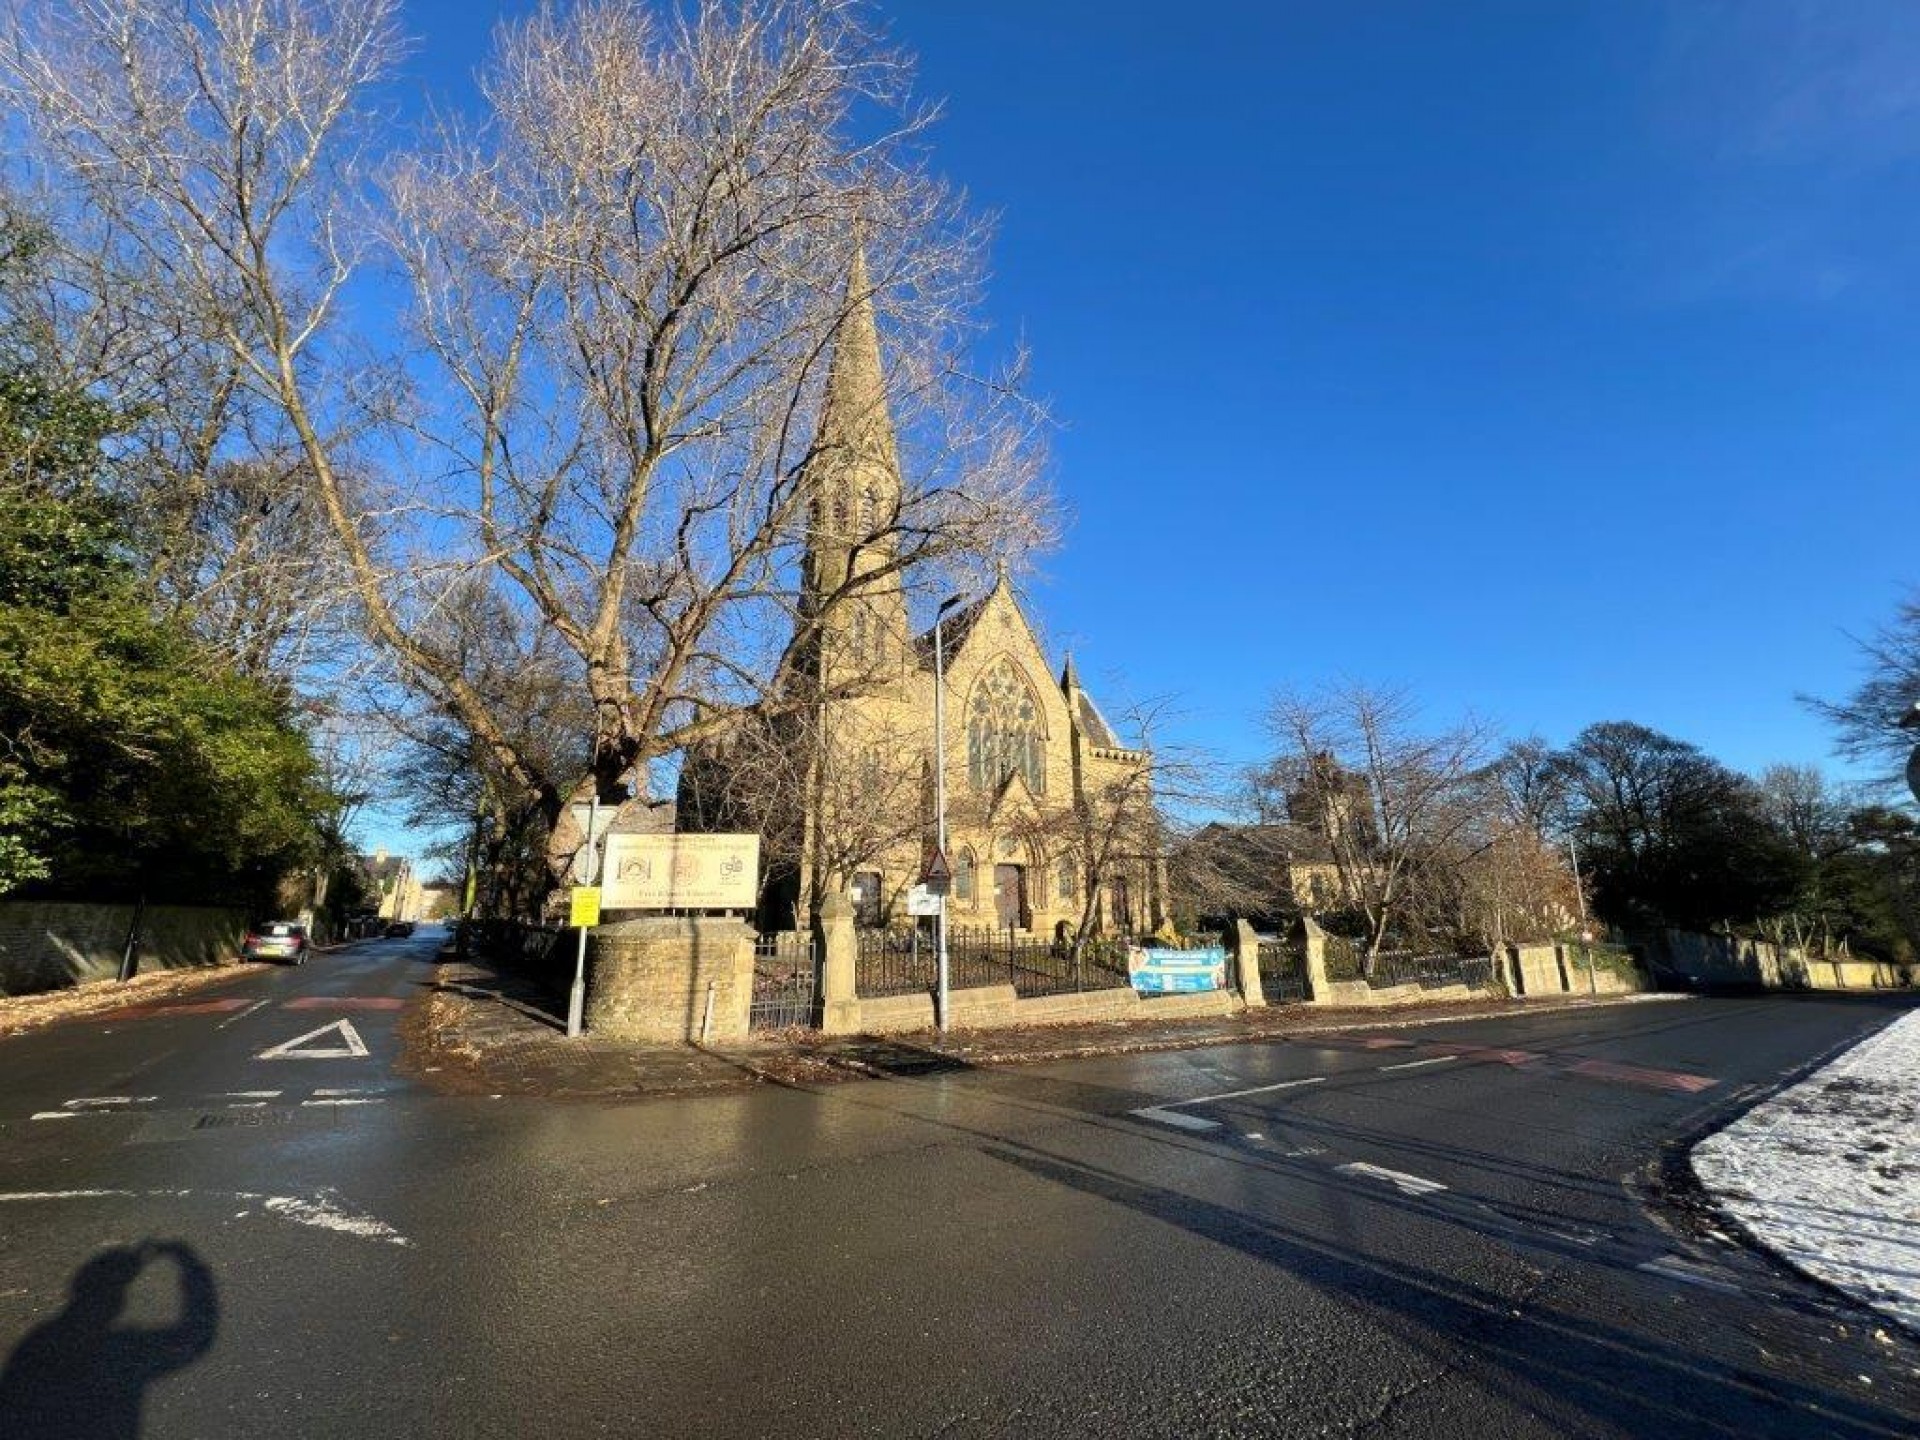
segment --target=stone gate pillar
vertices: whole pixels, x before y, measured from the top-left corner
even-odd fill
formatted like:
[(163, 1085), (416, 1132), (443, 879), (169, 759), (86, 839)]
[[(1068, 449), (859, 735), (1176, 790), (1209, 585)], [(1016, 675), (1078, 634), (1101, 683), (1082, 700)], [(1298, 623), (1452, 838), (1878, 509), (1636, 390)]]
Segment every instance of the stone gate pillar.
[(1301, 921), (1303, 950), (1309, 1003), (1328, 1003), (1333, 997), (1326, 969), (1326, 933), (1311, 917), (1303, 915)]
[(1259, 938), (1251, 925), (1243, 918), (1234, 922), (1230, 935), (1235, 951), (1238, 983), (1244, 1004), (1249, 1008), (1266, 1006), (1259, 962)]
[(846, 896), (835, 891), (822, 897), (815, 909), (813, 928), (817, 970), (816, 997), (816, 1022), (824, 1034), (856, 1033), (860, 1028), (860, 1009), (857, 993), (857, 942), (852, 901)]

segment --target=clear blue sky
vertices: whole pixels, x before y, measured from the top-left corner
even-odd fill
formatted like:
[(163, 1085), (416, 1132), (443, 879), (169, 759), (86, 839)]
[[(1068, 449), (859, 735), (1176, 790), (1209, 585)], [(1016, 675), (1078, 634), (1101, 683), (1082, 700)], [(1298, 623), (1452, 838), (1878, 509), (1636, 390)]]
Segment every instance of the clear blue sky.
[[(1076, 518), (1065, 545), (1028, 586), (1032, 609), (1102, 697), (1180, 695), (1190, 739), (1251, 757), (1262, 745), (1256, 716), (1273, 687), (1343, 674), (1413, 686), (1437, 719), (1470, 708), (1559, 742), (1595, 719), (1633, 718), (1690, 739), (1740, 768), (1825, 756), (1829, 737), (1793, 696), (1844, 690), (1858, 666), (1847, 633), (1871, 630), (1920, 576), (1920, 295), (1920, 7), (1907, 0), (1649, 0), (1167, 4), (904, 0), (881, 11), (948, 112), (935, 137), (938, 168), (1003, 217), (989, 308), (998, 327), (1031, 343), (1037, 388), (1058, 412), (1057, 487)], [(414, 3), (420, 82), (456, 86), (486, 45), (480, 4)]]

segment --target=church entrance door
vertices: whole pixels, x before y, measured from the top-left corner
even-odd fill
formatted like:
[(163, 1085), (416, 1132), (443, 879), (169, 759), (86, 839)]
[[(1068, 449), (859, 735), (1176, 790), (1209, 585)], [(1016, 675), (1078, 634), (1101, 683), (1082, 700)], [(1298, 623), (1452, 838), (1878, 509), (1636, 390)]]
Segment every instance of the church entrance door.
[(998, 864), (995, 868), (995, 896), (997, 924), (1002, 928), (1020, 928), (1024, 925), (1025, 903), (1025, 873), (1023, 867), (1013, 864)]

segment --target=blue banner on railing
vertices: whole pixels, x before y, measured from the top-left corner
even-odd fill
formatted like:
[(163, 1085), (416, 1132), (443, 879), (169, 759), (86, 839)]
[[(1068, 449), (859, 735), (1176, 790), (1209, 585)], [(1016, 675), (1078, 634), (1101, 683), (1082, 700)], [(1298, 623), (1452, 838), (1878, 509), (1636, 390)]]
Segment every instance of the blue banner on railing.
[(1191, 950), (1135, 948), (1128, 950), (1131, 987), (1143, 995), (1197, 992), (1226, 988), (1227, 952), (1221, 947)]

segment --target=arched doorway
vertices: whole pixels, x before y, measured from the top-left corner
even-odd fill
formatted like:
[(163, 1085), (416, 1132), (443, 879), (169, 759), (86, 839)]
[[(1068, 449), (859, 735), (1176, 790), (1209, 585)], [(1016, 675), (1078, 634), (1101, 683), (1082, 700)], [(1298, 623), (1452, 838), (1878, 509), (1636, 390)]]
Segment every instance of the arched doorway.
[(998, 928), (1027, 928), (1029, 911), (1027, 900), (1026, 867), (1016, 863), (1004, 862), (995, 864), (995, 921)]

